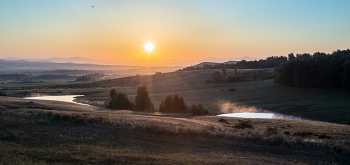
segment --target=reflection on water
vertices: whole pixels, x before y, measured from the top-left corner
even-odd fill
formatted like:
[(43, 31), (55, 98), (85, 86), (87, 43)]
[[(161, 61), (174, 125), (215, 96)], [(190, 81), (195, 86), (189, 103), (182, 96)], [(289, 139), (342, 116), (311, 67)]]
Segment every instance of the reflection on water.
[(228, 117), (232, 117), (249, 118), (256, 118), (273, 119), (290, 119), (301, 120), (305, 120), (305, 119), (298, 117), (286, 115), (281, 114), (277, 113), (252, 113), (249, 112), (245, 113), (235, 113), (221, 114), (216, 116)]
[(62, 96), (47, 96), (31, 97), (25, 97), (25, 99), (30, 99), (45, 100), (49, 100), (58, 101), (67, 102), (79, 104), (84, 105), (86, 105), (91, 106), (88, 104), (86, 104), (74, 102), (75, 98), (81, 96), (85, 96), (83, 95), (64, 95)]

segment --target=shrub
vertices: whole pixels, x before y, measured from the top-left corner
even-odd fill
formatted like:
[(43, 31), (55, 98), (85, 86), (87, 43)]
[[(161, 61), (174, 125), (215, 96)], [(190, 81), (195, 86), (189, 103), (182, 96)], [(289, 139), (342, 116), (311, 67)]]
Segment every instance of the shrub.
[(319, 139), (330, 139), (331, 137), (327, 135), (324, 133), (325, 134), (317, 135)]
[(248, 128), (252, 128), (252, 123), (251, 125), (250, 121), (240, 121), (240, 122), (233, 126), (233, 128), (237, 128), (241, 129)]
[(0, 96), (7, 96), (7, 95), (5, 91), (0, 91)]
[(250, 77), (253, 78), (254, 81), (257, 80), (258, 76), (258, 72), (257, 71), (252, 69), (250, 73)]
[(159, 107), (159, 111), (164, 112), (168, 112), (181, 113), (186, 112), (187, 106), (184, 101), (183, 97), (179, 97), (176, 93), (174, 96), (170, 95), (167, 95), (165, 99), (166, 100), (162, 100), (160, 105)]
[(297, 132), (292, 135), (295, 136), (305, 137), (309, 135), (313, 135), (313, 133), (311, 132)]
[(201, 105), (203, 104), (199, 102), (198, 105), (196, 103), (192, 103), (192, 105), (188, 108), (188, 112), (193, 114), (194, 115), (200, 115), (207, 114), (210, 112), (206, 109), (205, 109), (203, 105)]
[(266, 135), (271, 136), (269, 135), (274, 135), (278, 133), (277, 128), (278, 127), (272, 128), (274, 127), (268, 127), (265, 133)]
[(219, 119), (219, 122), (227, 122), (227, 120), (225, 119)]
[(145, 85), (141, 87), (138, 87), (137, 91), (137, 95), (135, 97), (135, 102), (136, 110), (143, 111), (154, 111), (154, 105), (149, 96), (149, 94)]
[(350, 125), (350, 115), (347, 120), (347, 124)]

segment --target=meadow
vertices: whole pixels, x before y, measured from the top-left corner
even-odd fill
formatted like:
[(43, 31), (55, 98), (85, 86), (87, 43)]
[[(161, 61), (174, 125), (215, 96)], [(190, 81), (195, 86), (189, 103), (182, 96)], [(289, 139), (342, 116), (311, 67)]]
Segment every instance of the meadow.
[[(350, 116), (350, 103), (348, 100), (349, 91), (342, 89), (323, 89), (287, 87), (275, 84), (273, 79), (269, 79), (253, 81), (247, 81), (228, 83), (206, 83), (207, 79), (211, 81), (213, 70), (203, 70), (201, 71), (174, 72), (145, 76), (137, 76), (92, 82), (57, 85), (53, 85), (36, 87), (26, 87), (8, 88), (7, 92), (9, 96), (17, 96), (19, 97), (37, 95), (50, 95), (81, 94), (86, 95), (77, 99), (78, 102), (87, 103), (97, 106), (104, 107), (104, 103), (108, 98), (108, 93), (112, 88), (127, 94), (130, 100), (134, 100), (136, 95), (136, 90), (138, 86), (146, 85), (152, 99), (157, 109), (161, 101), (169, 94), (177, 94), (183, 97), (188, 106), (194, 102), (201, 102), (212, 114), (247, 111), (254, 112), (275, 112), (319, 121), (323, 121), (335, 123), (346, 124), (348, 116)], [(248, 72), (251, 70), (240, 70), (240, 72)], [(234, 70), (227, 70), (228, 74)], [(227, 91), (230, 89), (235, 89), (235, 91)], [(268, 70), (265, 72), (272, 72), (272, 70)]]
[[(212, 70), (196, 71), (163, 73), (149, 76), (137, 76), (83, 83), (52, 85), (36, 87), (27, 87), (5, 88), (7, 95), (17, 97), (8, 97), (0, 96), (0, 128), (1, 162), (5, 164), (121, 164), (250, 164), (347, 164), (350, 160), (350, 126), (345, 124), (349, 111), (350, 106), (346, 98), (348, 91), (340, 90), (316, 89), (305, 89), (285, 87), (273, 83), (272, 79), (253, 81), (248, 81), (229, 83), (206, 83), (211, 77)], [(135, 99), (137, 86), (146, 85), (156, 109), (167, 94), (177, 94), (184, 97), (185, 103), (200, 102), (210, 111), (210, 115), (196, 116), (189, 114), (150, 112), (141, 112), (126, 110), (113, 111), (105, 108), (104, 103), (108, 96), (108, 92), (113, 88), (120, 92), (126, 93), (131, 101)], [(312, 119), (317, 121), (278, 119), (249, 119), (222, 117), (216, 117), (217, 113), (242, 112), (240, 111), (263, 112), (277, 112)], [(45, 95), (64, 95), (67, 94), (85, 94), (75, 101), (91, 104), (96, 106), (87, 106), (53, 101), (37, 100), (27, 100), (18, 97)], [(242, 129), (236, 127), (247, 122), (252, 126)]]

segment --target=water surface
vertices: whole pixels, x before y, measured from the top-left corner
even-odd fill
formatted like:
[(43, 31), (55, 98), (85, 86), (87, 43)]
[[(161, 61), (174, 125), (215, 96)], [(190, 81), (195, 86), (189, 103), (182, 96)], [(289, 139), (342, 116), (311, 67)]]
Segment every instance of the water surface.
[(29, 99), (46, 100), (50, 100), (57, 101), (68, 102), (78, 104), (91, 106), (88, 104), (86, 104), (74, 102), (74, 101), (76, 97), (85, 96), (83, 95), (63, 95), (61, 96), (46, 96), (30, 97), (25, 97), (25, 99)]
[(228, 117), (232, 117), (249, 118), (255, 118), (272, 119), (289, 119), (302, 120), (306, 120), (300, 117), (298, 117), (287, 115), (285, 115), (277, 113), (254, 113), (246, 112), (244, 113), (235, 113), (221, 114), (216, 116)]

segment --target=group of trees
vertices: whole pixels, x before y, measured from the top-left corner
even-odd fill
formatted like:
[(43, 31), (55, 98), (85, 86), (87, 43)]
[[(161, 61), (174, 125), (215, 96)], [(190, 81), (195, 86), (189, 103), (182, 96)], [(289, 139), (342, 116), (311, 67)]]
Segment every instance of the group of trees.
[(275, 68), (275, 82), (287, 86), (291, 86), (307, 88), (350, 88), (350, 50), (348, 49), (346, 50), (339, 50), (335, 51), (331, 54), (317, 52), (312, 55), (306, 53), (304, 54), (297, 54), (296, 56), (292, 53), (288, 55), (289, 61)]
[(242, 81), (246, 78), (249, 77), (253, 79), (253, 80), (257, 80), (259, 75), (257, 70), (253, 70), (253, 68), (249, 73), (243, 74), (237, 71), (235, 68), (233, 73), (227, 73), (225, 69), (222, 69), (222, 73), (221, 75), (220, 71), (214, 71), (211, 76), (212, 76), (213, 82), (217, 83), (226, 82), (238, 82)]
[(135, 98), (135, 102), (133, 102), (129, 100), (127, 94), (120, 92), (119, 93), (114, 89), (113, 88), (110, 92), (109, 100), (105, 103), (106, 107), (116, 110), (129, 110), (148, 111), (154, 111), (154, 105), (149, 96), (146, 86), (141, 86), (143, 87), (138, 87), (137, 92), (137, 94)]
[(120, 110), (125, 109), (130, 110), (134, 109), (135, 105), (136, 104), (130, 101), (125, 93), (116, 93), (118, 92), (114, 89), (113, 88), (110, 92), (110, 98), (108, 103), (108, 107), (115, 110)]
[(176, 93), (173, 97), (171, 94), (166, 96), (165, 100), (162, 100), (159, 107), (159, 111), (162, 112), (180, 113), (185, 113), (187, 109), (187, 106), (184, 101), (183, 97), (179, 97)]
[(198, 66), (196, 67), (192, 66), (181, 69), (178, 71), (185, 71), (198, 70), (217, 69), (249, 69), (268, 68), (273, 68), (280, 65), (281, 64), (287, 62), (287, 57), (283, 56), (272, 56), (270, 57), (269, 57), (265, 60), (261, 59), (261, 60), (248, 61), (244, 60), (240, 61), (235, 64), (234, 63), (230, 64), (225, 64), (221, 63), (213, 66), (208, 64), (204, 64), (203, 67)]
[(95, 79), (90, 77), (91, 76), (80, 76), (82, 77), (78, 77), (75, 81), (95, 81)]
[[(105, 103), (107, 107), (116, 110), (129, 110), (146, 111), (151, 112), (155, 111), (154, 105), (152, 101), (149, 96), (146, 86), (141, 86), (143, 87), (138, 87), (136, 96), (135, 97), (135, 102), (130, 101), (125, 93), (118, 92), (113, 88), (110, 92), (109, 100)], [(188, 107), (185, 103), (183, 97), (179, 97), (177, 94), (173, 95), (167, 95), (165, 99), (166, 100), (162, 100), (159, 109), (160, 112), (177, 113), (191, 113), (194, 115), (198, 115), (207, 114), (210, 112), (200, 103), (194, 103)]]
[(91, 74), (87, 74), (84, 76), (89, 77), (93, 79), (99, 79), (105, 76), (103, 73), (95, 73)]

